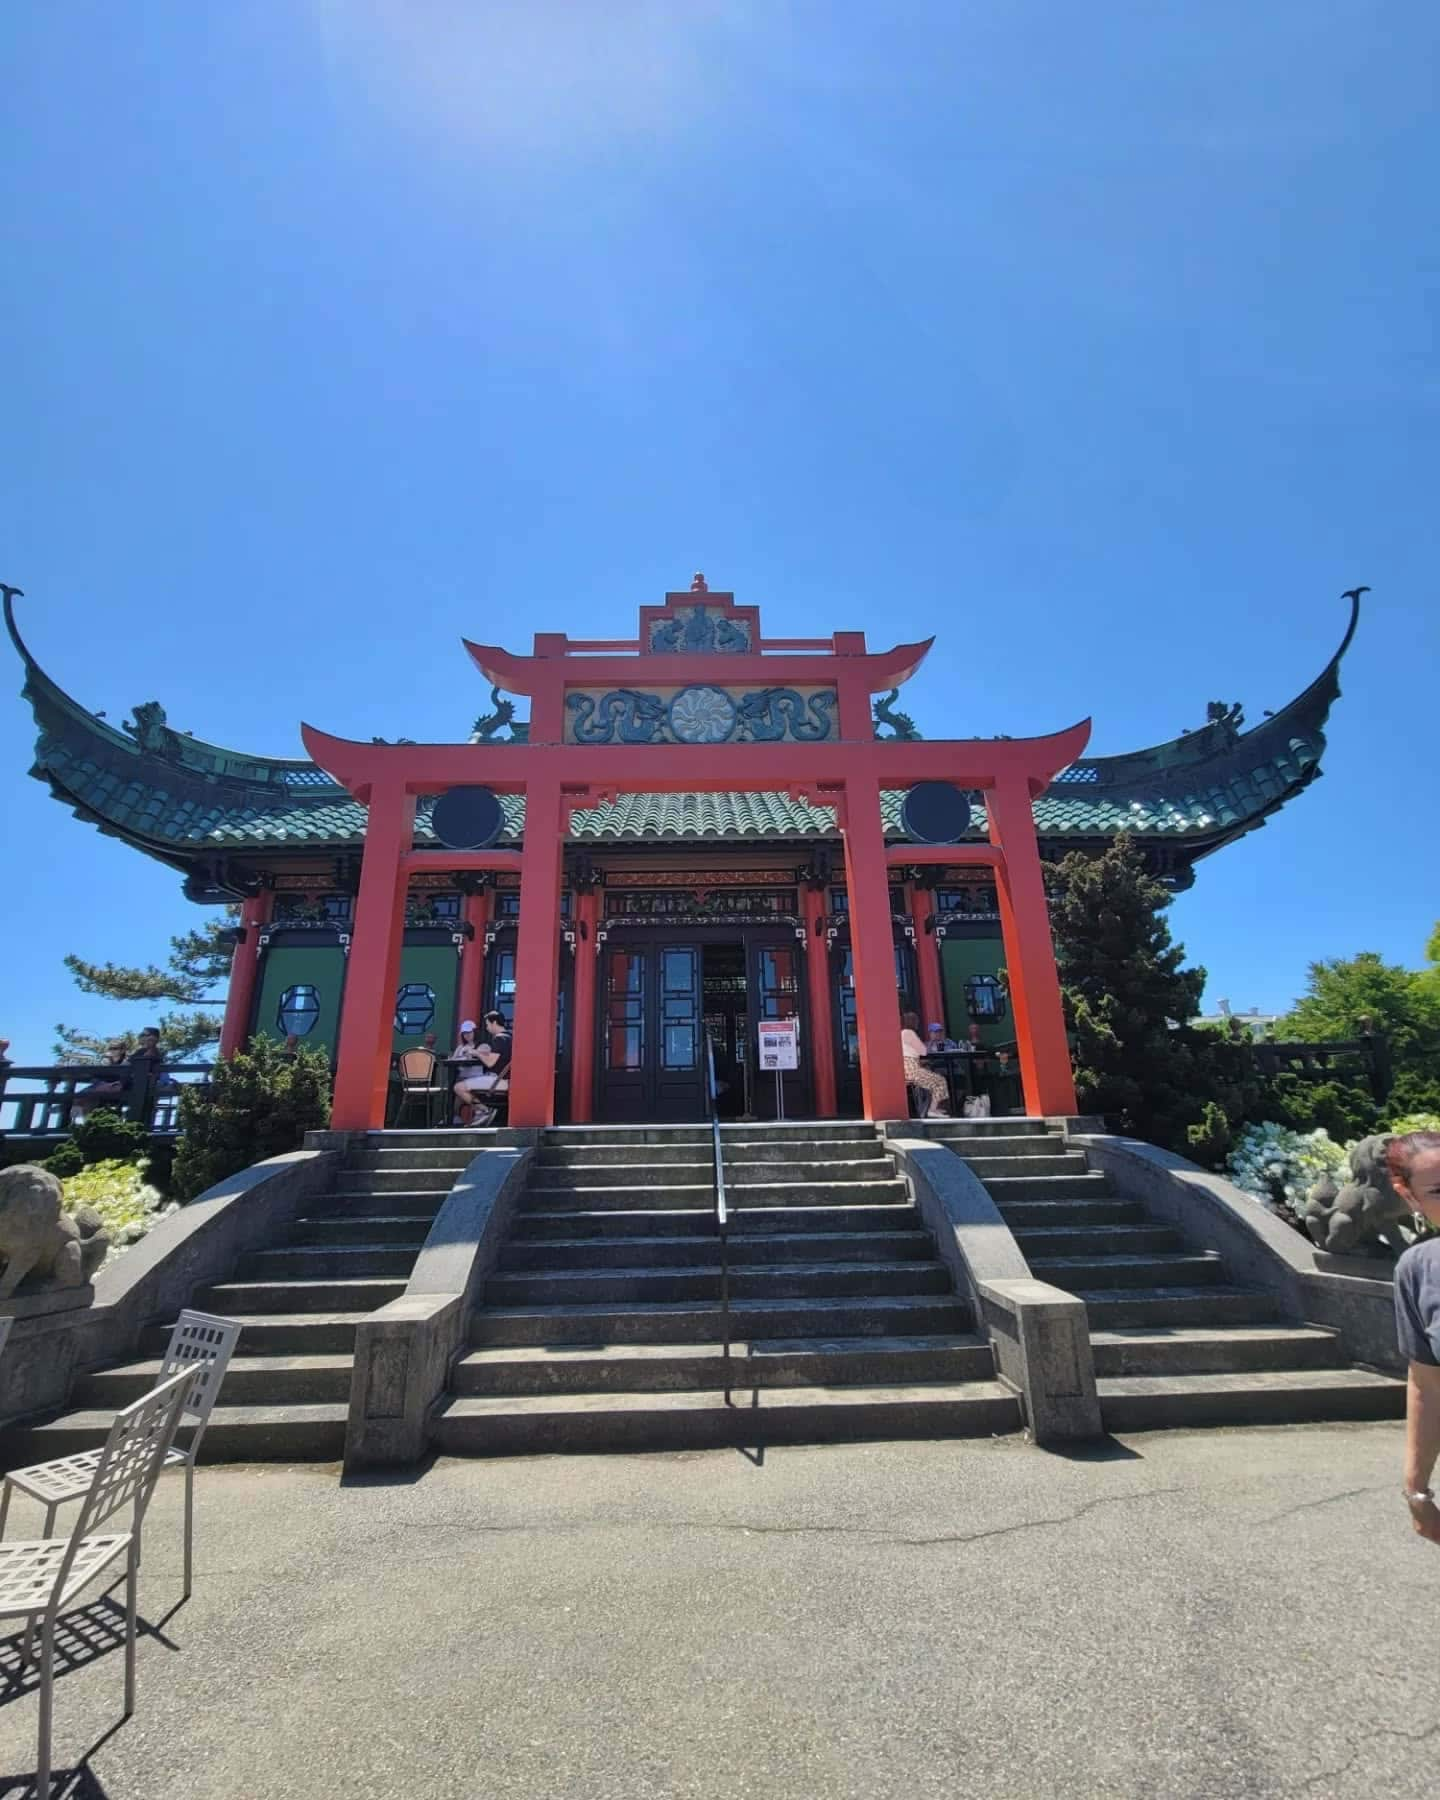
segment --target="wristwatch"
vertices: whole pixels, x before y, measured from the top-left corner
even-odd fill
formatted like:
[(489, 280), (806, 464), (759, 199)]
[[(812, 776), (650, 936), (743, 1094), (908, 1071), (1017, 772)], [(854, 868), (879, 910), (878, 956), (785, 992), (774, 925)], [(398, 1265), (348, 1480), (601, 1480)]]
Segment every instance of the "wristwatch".
[(1416, 1505), (1428, 1502), (1434, 1504), (1435, 1496), (1433, 1489), (1426, 1488), (1417, 1490), (1404, 1489), (1404, 1496), (1408, 1504)]

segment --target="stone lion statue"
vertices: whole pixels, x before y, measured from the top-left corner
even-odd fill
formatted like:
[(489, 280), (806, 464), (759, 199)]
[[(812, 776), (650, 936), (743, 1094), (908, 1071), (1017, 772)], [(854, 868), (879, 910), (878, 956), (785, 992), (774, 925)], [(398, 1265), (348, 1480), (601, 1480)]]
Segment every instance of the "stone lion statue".
[(34, 1165), (18, 1165), (0, 1171), (0, 1256), (5, 1262), (0, 1284), (0, 1300), (12, 1298), (26, 1277), (35, 1278), (35, 1285), (73, 1288), (85, 1285), (103, 1262), (111, 1243), (99, 1217), (89, 1206), (67, 1215), (62, 1209), (63, 1193), (60, 1181), (50, 1172)]
[(1335, 1254), (1379, 1254), (1386, 1248), (1397, 1252), (1406, 1247), (1396, 1228), (1398, 1221), (1409, 1216), (1411, 1208), (1395, 1194), (1384, 1159), (1388, 1137), (1379, 1134), (1363, 1139), (1349, 1151), (1349, 1180), (1341, 1187), (1327, 1173), (1309, 1190), (1302, 1220), (1316, 1246)]

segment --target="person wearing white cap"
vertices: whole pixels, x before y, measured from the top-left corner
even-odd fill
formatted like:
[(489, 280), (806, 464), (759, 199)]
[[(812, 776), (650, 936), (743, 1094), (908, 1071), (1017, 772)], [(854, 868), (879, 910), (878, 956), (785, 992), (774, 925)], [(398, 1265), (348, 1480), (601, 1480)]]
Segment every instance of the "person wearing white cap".
[[(468, 1019), (461, 1021), (458, 1041), (449, 1059), (452, 1065), (476, 1063), (481, 1063), (479, 1046), (476, 1040), (476, 1021)], [(466, 1090), (469, 1070), (461, 1071), (454, 1085), (457, 1106), (455, 1124), (465, 1123), (470, 1104), (470, 1096)]]

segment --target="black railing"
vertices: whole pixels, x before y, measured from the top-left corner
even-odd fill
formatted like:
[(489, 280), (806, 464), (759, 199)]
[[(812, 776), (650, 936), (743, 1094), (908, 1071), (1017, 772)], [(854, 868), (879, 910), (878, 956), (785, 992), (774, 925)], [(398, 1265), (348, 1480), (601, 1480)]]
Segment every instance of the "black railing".
[(211, 1064), (172, 1064), (153, 1072), (130, 1064), (22, 1066), (0, 1060), (0, 1137), (62, 1138), (70, 1132), (78, 1102), (81, 1114), (106, 1107), (142, 1124), (151, 1135), (170, 1136), (178, 1131), (179, 1102), (184, 1087), (207, 1084), (211, 1076)]
[(714, 1206), (720, 1253), (720, 1304), (722, 1328), (723, 1364), (726, 1405), (731, 1404), (732, 1388), (731, 1358), (732, 1354), (732, 1327), (730, 1297), (729, 1222), (713, 1048), (713, 1043), (706, 1033), (706, 1077), (712, 1134), (714, 1185)]

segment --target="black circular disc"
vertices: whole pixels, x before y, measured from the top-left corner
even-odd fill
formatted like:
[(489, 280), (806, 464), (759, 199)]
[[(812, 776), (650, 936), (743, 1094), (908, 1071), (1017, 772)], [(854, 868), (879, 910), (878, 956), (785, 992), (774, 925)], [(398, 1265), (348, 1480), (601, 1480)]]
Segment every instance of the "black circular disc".
[(966, 834), (971, 822), (971, 805), (965, 793), (951, 782), (928, 781), (915, 784), (909, 789), (902, 804), (901, 821), (908, 837), (915, 841), (939, 845), (956, 843)]
[(463, 786), (452, 788), (437, 798), (431, 813), (431, 830), (445, 847), (457, 850), (477, 850), (491, 846), (504, 830), (505, 819), (500, 799), (492, 790), (482, 786)]

